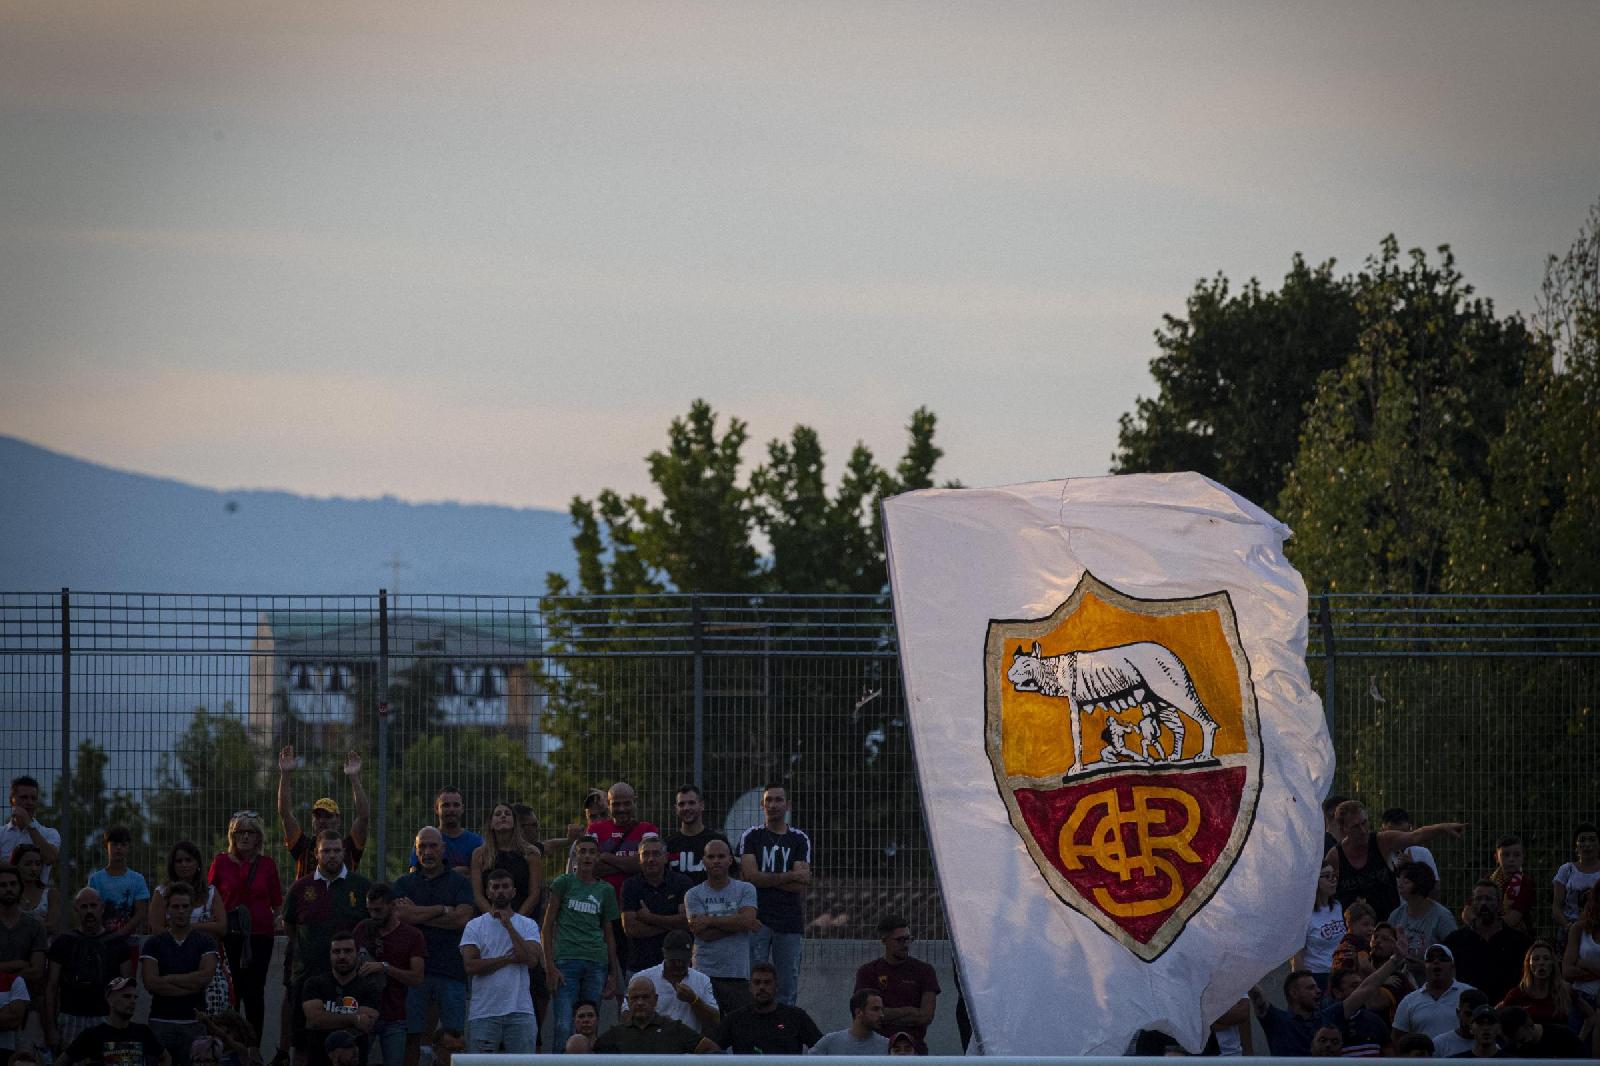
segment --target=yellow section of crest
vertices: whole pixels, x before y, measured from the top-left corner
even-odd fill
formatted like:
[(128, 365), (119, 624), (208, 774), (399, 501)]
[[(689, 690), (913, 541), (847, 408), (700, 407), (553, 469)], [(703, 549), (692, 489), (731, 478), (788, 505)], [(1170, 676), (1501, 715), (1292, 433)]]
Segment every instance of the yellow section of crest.
[[(1049, 634), (1039, 639), (1043, 657), (1147, 641), (1160, 644), (1176, 654), (1187, 670), (1204, 707), (1219, 724), (1212, 754), (1219, 756), (1247, 752), (1239, 685), (1239, 673), (1216, 611), (1203, 610), (1161, 617), (1125, 610), (1088, 593), (1077, 610)], [(1060, 776), (1071, 766), (1073, 753), (1067, 699), (1014, 690), (1004, 677), (1017, 647), (1031, 648), (1031, 640), (1011, 640), (1000, 664), (1000, 676), (990, 681), (1001, 686), (1001, 748), (1007, 775), (1034, 777)], [(1098, 711), (1083, 716), (1082, 731), (1085, 764), (1098, 760), (1105, 745), (1101, 738), (1108, 712)], [(1185, 717), (1184, 756), (1193, 756), (1200, 750), (1200, 729)], [(1126, 724), (1135, 727), (1143, 715), (1138, 706), (1110, 713)], [(1136, 732), (1128, 735), (1126, 744), (1137, 752)], [(1162, 730), (1163, 744), (1170, 734)]]

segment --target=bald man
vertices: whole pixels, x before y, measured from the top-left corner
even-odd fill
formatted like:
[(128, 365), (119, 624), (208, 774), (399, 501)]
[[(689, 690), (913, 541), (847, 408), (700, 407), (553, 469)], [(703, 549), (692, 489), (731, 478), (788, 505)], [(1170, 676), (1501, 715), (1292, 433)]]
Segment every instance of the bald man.
[(638, 819), (636, 807), (637, 795), (630, 784), (619, 781), (608, 790), (610, 817), (590, 822), (585, 831), (596, 838), (599, 848), (599, 860), (596, 867), (596, 875), (611, 884), (620, 901), (624, 884), (627, 878), (642, 872), (638, 857), (639, 845), (645, 835), (660, 832), (654, 824)]
[(628, 1008), (626, 1019), (600, 1035), (594, 1046), (594, 1053), (631, 1055), (656, 1054), (714, 1053), (721, 1051), (717, 1044), (681, 1022), (657, 1014), (657, 992), (653, 980), (640, 975), (628, 984), (626, 996)]
[(46, 1045), (55, 1049), (67, 1046), (86, 1030), (106, 1021), (108, 1015), (107, 984), (114, 977), (132, 978), (134, 953), (132, 939), (118, 933), (106, 933), (103, 922), (103, 902), (97, 890), (85, 887), (74, 898), (72, 907), (76, 931), (59, 934), (49, 946), (46, 982), (40, 1018)]

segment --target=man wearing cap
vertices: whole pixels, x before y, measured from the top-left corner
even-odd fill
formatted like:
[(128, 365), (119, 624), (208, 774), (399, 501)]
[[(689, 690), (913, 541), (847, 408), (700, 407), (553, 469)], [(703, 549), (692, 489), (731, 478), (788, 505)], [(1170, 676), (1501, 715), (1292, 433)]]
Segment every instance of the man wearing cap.
[[(316, 864), (316, 842), (324, 832), (341, 832), (341, 808), (333, 798), (325, 797), (316, 800), (311, 809), (311, 833), (305, 833), (294, 815), (290, 779), (299, 762), (291, 744), (280, 750), (277, 806), (284, 833), (284, 843), (295, 861), (295, 878), (310, 876)], [(345, 865), (352, 870), (357, 868), (365, 848), (370, 814), (369, 799), (361, 783), (362, 756), (353, 750), (346, 755), (343, 770), (351, 785), (355, 816), (348, 833), (342, 836)]]
[(1469, 988), (1461, 993), (1455, 1011), (1456, 1026), (1447, 1032), (1428, 1034), (1434, 1042), (1435, 1057), (1451, 1057), (1472, 1047), (1474, 1041), (1471, 1030), (1471, 1023), (1474, 1011), (1490, 1003), (1488, 998), (1481, 990)]
[(1424, 956), (1424, 985), (1403, 998), (1397, 1007), (1392, 1024), (1396, 1040), (1412, 1032), (1432, 1036), (1450, 1031), (1456, 1024), (1455, 1012), (1461, 993), (1472, 987), (1456, 980), (1453, 953), (1444, 944), (1434, 944), (1426, 949)]
[[(1452, 1058), (1503, 1058), (1508, 1057), (1500, 1046), (1500, 1022), (1495, 1008), (1486, 1004), (1476, 1008), (1473, 1012), (1470, 1023), (1473, 1042), (1471, 1048), (1448, 1056)], [(1444, 1057), (1439, 1051), (1436, 1044), (1435, 1057)]]
[(132, 1020), (138, 1003), (138, 988), (132, 978), (120, 976), (111, 979), (104, 987), (104, 996), (109, 1008), (106, 1019), (85, 1030), (69, 1043), (63, 1053), (62, 1066), (100, 1066), (104, 1063), (116, 1063), (120, 1066), (169, 1066), (171, 1059), (150, 1027)]
[(720, 1023), (720, 1012), (711, 979), (707, 975), (690, 967), (694, 944), (693, 936), (684, 930), (674, 930), (662, 938), (661, 948), (662, 962), (635, 975), (653, 981), (657, 995), (656, 1014), (684, 1023), (702, 1034), (715, 1033)]
[(360, 1058), (360, 1046), (354, 1035), (348, 1030), (341, 1029), (330, 1033), (322, 1040), (323, 1060), (331, 1066), (357, 1066)]

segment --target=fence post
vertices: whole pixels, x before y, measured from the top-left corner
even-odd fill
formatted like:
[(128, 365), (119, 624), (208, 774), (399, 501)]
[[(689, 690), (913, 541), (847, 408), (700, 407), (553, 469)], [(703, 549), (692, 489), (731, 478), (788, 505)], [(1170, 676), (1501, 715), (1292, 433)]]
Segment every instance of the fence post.
[(700, 788), (705, 788), (704, 773), (704, 620), (702, 603), (698, 593), (691, 596), (692, 616), (693, 694), (693, 781)]
[(1325, 722), (1330, 738), (1333, 737), (1337, 714), (1337, 688), (1336, 645), (1332, 623), (1329, 591), (1326, 587), (1320, 597), (1319, 622), (1322, 630), (1325, 658), (1324, 702)]
[(71, 813), (72, 779), (71, 756), (72, 752), (71, 731), (71, 636), (70, 591), (64, 586), (60, 593), (61, 717), (61, 744), (59, 786), (56, 801), (59, 812), (58, 826), (61, 842), (54, 881), (58, 892), (76, 883), (76, 861), (78, 850), (73, 833)]
[(378, 719), (377, 730), (377, 757), (378, 763), (376, 840), (377, 852), (375, 870), (376, 880), (386, 882), (387, 826), (389, 809), (388, 792), (389, 760), (388, 756), (390, 711), (388, 699), (389, 687), (389, 643), (387, 589), (380, 589), (378, 596), (378, 622), (379, 648), (377, 674)]

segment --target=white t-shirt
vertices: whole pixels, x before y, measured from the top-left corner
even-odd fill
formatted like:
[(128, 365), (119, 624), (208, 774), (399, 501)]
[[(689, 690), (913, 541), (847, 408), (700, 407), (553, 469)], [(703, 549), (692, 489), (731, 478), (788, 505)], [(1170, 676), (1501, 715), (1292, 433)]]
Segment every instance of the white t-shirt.
[[(664, 963), (638, 972), (635, 977), (648, 977), (655, 986), (657, 995), (656, 1013), (660, 1016), (674, 1019), (699, 1032), (700, 1026), (690, 1004), (679, 999), (675, 988), (664, 976)], [(683, 980), (698, 997), (713, 1009), (720, 1009), (715, 996), (711, 979), (699, 971), (689, 968)]]
[[(10, 863), (13, 850), (21, 843), (32, 843), (32, 835), (27, 831), (18, 829), (8, 816), (0, 827), (0, 862)], [(47, 827), (35, 820), (34, 825), (48, 842), (59, 851), (60, 845), (60, 835), (57, 830)], [(52, 865), (47, 864), (42, 867), (40, 881), (44, 884), (49, 884), (51, 879)]]
[(1330, 973), (1333, 952), (1346, 933), (1346, 925), (1342, 910), (1335, 899), (1325, 908), (1314, 908), (1307, 921), (1306, 938), (1296, 967), (1315, 973)]
[[(18, 973), (0, 973), (0, 1009), (16, 1001), (29, 1001), (30, 997), (26, 983)], [(17, 1030), (0, 1031), (0, 1049), (15, 1050)]]
[(1579, 870), (1574, 863), (1568, 862), (1560, 867), (1553, 879), (1553, 883), (1565, 886), (1566, 894), (1563, 903), (1563, 913), (1569, 923), (1575, 922), (1587, 894), (1600, 880), (1600, 870), (1588, 873)]
[(1402, 998), (1395, 1011), (1392, 1028), (1407, 1033), (1419, 1033), (1431, 1037), (1454, 1030), (1458, 1024), (1456, 1010), (1461, 993), (1473, 987), (1457, 980), (1441, 997), (1435, 999), (1426, 988), (1419, 988)]
[[(471, 976), (468, 1018), (488, 1018), (520, 1013), (532, 1015), (534, 1011), (531, 997), (528, 967), (520, 965), (507, 965), (491, 973)], [(513, 949), (509, 934), (492, 914), (483, 914), (469, 921), (462, 931), (461, 946), (477, 946), (480, 958), (489, 959), (511, 956)], [(513, 927), (525, 941), (537, 943), (541, 940), (537, 923), (524, 915), (517, 914), (512, 917)]]

